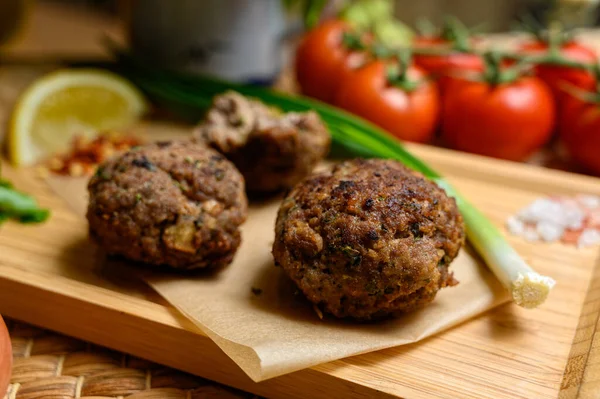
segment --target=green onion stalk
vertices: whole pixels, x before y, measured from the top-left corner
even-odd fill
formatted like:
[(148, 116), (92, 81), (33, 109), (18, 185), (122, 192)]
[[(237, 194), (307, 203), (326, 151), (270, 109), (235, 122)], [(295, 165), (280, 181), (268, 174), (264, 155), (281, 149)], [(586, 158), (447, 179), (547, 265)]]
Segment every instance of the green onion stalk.
[(33, 197), (15, 190), (10, 182), (0, 179), (0, 224), (10, 218), (15, 219), (23, 223), (39, 223), (45, 221), (49, 216), (49, 211), (39, 207), (37, 202)]
[(133, 57), (129, 54), (113, 49), (117, 56), (118, 61), (112, 69), (129, 79), (155, 101), (197, 121), (201, 118), (215, 95), (229, 90), (233, 90), (245, 95), (254, 97), (285, 112), (300, 112), (313, 110), (318, 113), (326, 124), (332, 137), (332, 154), (336, 155), (369, 158), (388, 158), (397, 160), (435, 182), (446, 191), (448, 195), (454, 197), (464, 218), (468, 239), (499, 280), (510, 293), (517, 304), (526, 308), (535, 308), (544, 302), (555, 283), (553, 279), (538, 274), (524, 261), (505, 239), (496, 227), (441, 176), (422, 161), (407, 151), (399, 141), (378, 127), (360, 118), (336, 108), (317, 101), (298, 96), (293, 96), (258, 87), (221, 81), (215, 79), (184, 74), (155, 68)]

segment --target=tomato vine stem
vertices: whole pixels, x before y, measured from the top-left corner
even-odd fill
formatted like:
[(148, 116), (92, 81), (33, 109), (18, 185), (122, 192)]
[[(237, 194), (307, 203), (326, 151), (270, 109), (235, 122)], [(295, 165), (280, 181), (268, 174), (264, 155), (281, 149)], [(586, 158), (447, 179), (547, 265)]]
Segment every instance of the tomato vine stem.
[(387, 79), (389, 84), (400, 88), (406, 92), (411, 92), (417, 89), (420, 85), (421, 81), (411, 79), (408, 75), (408, 71), (410, 67), (412, 56), (411, 50), (401, 50), (396, 55), (397, 64), (390, 65), (387, 71)]

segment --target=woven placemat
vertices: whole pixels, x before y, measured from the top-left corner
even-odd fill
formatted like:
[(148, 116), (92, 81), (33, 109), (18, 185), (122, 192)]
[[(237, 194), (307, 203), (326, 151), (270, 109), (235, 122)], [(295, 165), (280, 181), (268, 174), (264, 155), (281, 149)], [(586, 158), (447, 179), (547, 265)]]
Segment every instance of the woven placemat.
[(69, 399), (73, 398), (92, 399), (204, 399), (223, 398), (227, 399), (256, 398), (255, 396), (194, 376), (79, 340), (11, 320), (6, 320), (11, 337), (14, 361), (10, 387), (4, 399)]

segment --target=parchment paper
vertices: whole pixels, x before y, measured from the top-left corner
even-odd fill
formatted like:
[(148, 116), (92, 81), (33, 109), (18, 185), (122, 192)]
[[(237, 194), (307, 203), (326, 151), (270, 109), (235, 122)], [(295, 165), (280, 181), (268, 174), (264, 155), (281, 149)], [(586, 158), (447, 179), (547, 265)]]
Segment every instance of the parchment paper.
[[(242, 228), (243, 242), (232, 264), (228, 267), (216, 272), (187, 275), (140, 271), (140, 275), (169, 302), (194, 322), (256, 382), (341, 358), (415, 342), (471, 318), (508, 300), (505, 290), (469, 247), (463, 249), (451, 266), (460, 285), (440, 290), (434, 302), (424, 309), (394, 320), (361, 324), (336, 320), (328, 315), (321, 321), (310, 305), (301, 295), (295, 295), (296, 288), (273, 263), (271, 248), (274, 236), (274, 225), (279, 199), (251, 206), (249, 218)], [(54, 177), (48, 181), (55, 192), (62, 196), (78, 214), (84, 216), (87, 200), (85, 180)]]

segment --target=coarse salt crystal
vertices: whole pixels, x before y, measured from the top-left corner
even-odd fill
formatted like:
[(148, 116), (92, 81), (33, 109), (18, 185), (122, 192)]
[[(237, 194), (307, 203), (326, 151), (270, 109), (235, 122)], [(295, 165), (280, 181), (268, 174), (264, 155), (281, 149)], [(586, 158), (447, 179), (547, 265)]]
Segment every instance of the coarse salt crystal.
[(577, 207), (570, 203), (563, 203), (559, 200), (547, 199), (545, 198), (536, 200), (530, 205), (519, 212), (517, 216), (522, 220), (527, 223), (535, 224), (543, 222), (547, 222), (565, 228), (577, 229), (581, 227), (585, 216), (584, 212)]
[(559, 211), (560, 207), (559, 203), (550, 199), (544, 199), (538, 199), (518, 213), (519, 218), (526, 222), (537, 222), (546, 218), (555, 213)]
[(600, 231), (595, 229), (587, 229), (583, 231), (578, 240), (577, 245), (580, 248), (595, 245), (600, 243)]
[(595, 209), (600, 207), (600, 196), (588, 195), (579, 195), (576, 197), (578, 202), (586, 208), (589, 209)]
[(600, 209), (599, 209), (592, 211), (588, 216), (588, 218), (587, 223), (589, 227), (596, 228), (600, 229)]
[(559, 225), (547, 222), (542, 222), (537, 225), (536, 230), (539, 235), (543, 241), (550, 242), (555, 241), (560, 239), (564, 233), (565, 228)]
[(561, 241), (565, 243), (578, 245), (580, 247), (594, 245), (600, 243), (600, 196), (582, 194), (575, 197), (557, 196), (537, 199), (514, 215), (507, 219), (506, 228), (511, 234), (523, 237), (525, 240), (533, 242), (542, 240), (546, 242)]
[(525, 229), (525, 225), (521, 220), (514, 216), (512, 216), (508, 218), (506, 222), (506, 226), (508, 230), (511, 234), (520, 236), (524, 234)]
[(563, 208), (562, 219), (564, 223), (563, 225), (567, 228), (574, 229), (580, 229), (583, 225), (585, 217), (585, 213), (581, 209), (573, 207), (568, 207), (564, 209)]

